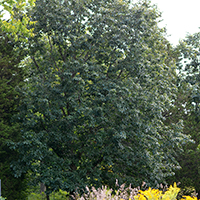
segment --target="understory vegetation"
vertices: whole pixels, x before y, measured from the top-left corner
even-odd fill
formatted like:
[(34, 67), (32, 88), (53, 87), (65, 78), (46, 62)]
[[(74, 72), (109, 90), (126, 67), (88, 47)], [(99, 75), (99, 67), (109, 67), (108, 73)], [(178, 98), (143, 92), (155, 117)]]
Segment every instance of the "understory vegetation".
[[(181, 192), (180, 193), (180, 188), (178, 188), (175, 182), (173, 186), (168, 187), (161, 184), (158, 187), (158, 189), (148, 188), (147, 189), (144, 182), (142, 186), (143, 187), (132, 188), (130, 184), (129, 187), (125, 187), (125, 184), (123, 184), (116, 190), (109, 189), (107, 186), (102, 186), (101, 188), (95, 189), (93, 186), (90, 190), (87, 186), (85, 192), (85, 193), (81, 195), (76, 192), (70, 198), (69, 194), (65, 191), (59, 190), (59, 192), (53, 192), (50, 196), (51, 199), (54, 200), (75, 199), (76, 200), (95, 200), (93, 199), (100, 200), (146, 200), (144, 199), (153, 200), (177, 200), (175, 199), (184, 200), (197, 200), (197, 193), (195, 193), (195, 191), (189, 195), (186, 195)], [(45, 193), (32, 193), (28, 196), (28, 200), (39, 200), (46, 199), (46, 197)]]

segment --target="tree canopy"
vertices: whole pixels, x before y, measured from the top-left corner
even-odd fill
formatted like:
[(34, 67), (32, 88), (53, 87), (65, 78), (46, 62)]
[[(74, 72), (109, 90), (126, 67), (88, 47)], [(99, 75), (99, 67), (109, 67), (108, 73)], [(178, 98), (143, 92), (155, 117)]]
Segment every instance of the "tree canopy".
[(88, 0), (82, 1), (70, 0), (66, 1), (60, 0), (37, 0), (33, 9), (29, 11), (29, 18), (36, 22), (34, 26), (33, 34), (29, 39), (29, 61), (27, 65), (30, 75), (21, 93), (23, 97), (20, 108), (20, 112), (16, 118), (21, 127), (22, 140), (11, 144), (12, 148), (17, 149), (20, 154), (19, 159), (11, 165), (17, 178), (28, 171), (32, 175), (33, 184), (44, 183), (49, 193), (60, 188), (64, 190), (71, 191), (93, 185), (98, 187), (104, 184), (111, 186), (115, 186), (115, 178), (121, 183), (127, 182), (137, 186), (144, 181), (151, 185), (162, 182), (179, 166), (175, 158), (176, 151), (182, 148), (182, 144), (188, 141), (188, 137), (181, 133), (182, 127), (181, 123), (166, 125), (163, 113), (173, 105), (174, 93), (176, 89), (176, 78), (175, 63), (172, 57), (173, 53), (169, 43), (165, 38), (165, 30), (158, 27), (158, 20), (160, 13), (146, 0), (132, 6), (125, 1), (116, 0), (112, 1)]

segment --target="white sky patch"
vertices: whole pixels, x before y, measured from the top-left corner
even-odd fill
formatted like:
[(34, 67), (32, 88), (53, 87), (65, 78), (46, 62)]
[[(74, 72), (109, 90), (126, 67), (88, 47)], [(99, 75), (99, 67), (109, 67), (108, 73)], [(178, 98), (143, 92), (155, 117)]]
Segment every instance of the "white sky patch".
[(3, 10), (3, 6), (0, 5), (0, 11), (2, 11), (2, 9), (4, 14), (3, 19), (8, 19), (10, 16), (8, 12), (4, 10)]
[(192, 34), (200, 31), (199, 26), (200, 28), (200, 11), (199, 13), (200, 5), (200, 0), (189, 0), (191, 1), (183, 0), (151, 0), (152, 4), (156, 4), (160, 12), (161, 11), (162, 12), (162, 16), (163, 22), (159, 23), (161, 27), (166, 27), (168, 35), (172, 35), (168, 37), (169, 41), (174, 45), (178, 44), (178, 43), (180, 39), (184, 39), (187, 34), (188, 33)]

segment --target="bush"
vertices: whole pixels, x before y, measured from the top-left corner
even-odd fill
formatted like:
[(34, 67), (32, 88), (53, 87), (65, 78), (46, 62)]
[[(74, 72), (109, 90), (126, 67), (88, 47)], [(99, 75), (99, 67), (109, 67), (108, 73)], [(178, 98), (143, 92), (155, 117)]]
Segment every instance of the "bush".
[[(63, 200), (68, 199), (67, 196), (68, 193), (65, 191), (59, 190), (58, 192), (54, 192), (50, 195), (50, 199), (53, 200)], [(28, 200), (46, 200), (46, 194), (44, 193), (40, 194), (36, 193), (32, 193), (28, 196)]]

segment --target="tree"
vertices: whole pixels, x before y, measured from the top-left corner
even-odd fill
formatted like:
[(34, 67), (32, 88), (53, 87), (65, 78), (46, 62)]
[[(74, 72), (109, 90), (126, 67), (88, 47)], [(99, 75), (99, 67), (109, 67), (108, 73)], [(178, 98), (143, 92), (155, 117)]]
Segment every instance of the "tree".
[(24, 97), (21, 103), (20, 114), (16, 117), (21, 125), (23, 139), (17, 143), (13, 143), (12, 147), (18, 149), (21, 158), (13, 164), (16, 177), (29, 171), (35, 184), (44, 183), (47, 189), (47, 194), (60, 188), (69, 191), (85, 188), (86, 185), (99, 187), (104, 184), (114, 187), (116, 178), (121, 183), (131, 183), (138, 186), (144, 181), (148, 184), (153, 185), (164, 180), (166, 176), (172, 175), (174, 169), (179, 166), (174, 157), (176, 149), (180, 149), (182, 142), (187, 142), (188, 138), (181, 133), (181, 126), (179, 122), (171, 127), (164, 125), (163, 112), (170, 108), (176, 81), (175, 63), (170, 58), (169, 43), (164, 37), (165, 31), (157, 27), (157, 19), (160, 15), (157, 10), (146, 1), (133, 6), (123, 1), (100, 1), (94, 0), (80, 1), (72, 0), (68, 1), (52, 0), (43, 1), (38, 0), (30, 14), (33, 21), (37, 21), (34, 27), (34, 37), (29, 40), (29, 53), (32, 61), (28, 65), (30, 76), (22, 93)]
[[(25, 199), (26, 197), (27, 182), (26, 179), (25, 174), (18, 178), (14, 177), (12, 170), (10, 168), (11, 161), (17, 158), (18, 154), (16, 150), (11, 150), (8, 146), (8, 141), (17, 142), (20, 137), (20, 129), (19, 124), (12, 121), (12, 117), (18, 112), (17, 109), (21, 97), (18, 92), (16, 88), (23, 85), (25, 77), (25, 69), (22, 65), (21, 61), (25, 58), (26, 54), (26, 47), (27, 37), (31, 37), (32, 30), (27, 28), (27, 24), (34, 24), (28, 22), (29, 18), (26, 16), (25, 11), (31, 6), (33, 6), (33, 1), (25, 1), (21, 0), (13, 1), (6, 1), (2, 0), (0, 4), (3, 9), (0, 13), (0, 58), (0, 128), (0, 177), (2, 185), (2, 195), (6, 197), (10, 200)], [(7, 11), (10, 15), (9, 19), (3, 19), (3, 11)]]
[(19, 134), (20, 130), (17, 124), (12, 122), (12, 116), (17, 113), (17, 107), (19, 104), (19, 94), (16, 89), (16, 87), (23, 83), (24, 76), (24, 72), (23, 68), (19, 68), (18, 65), (23, 57), (22, 51), (16, 49), (17, 43), (7, 37), (7, 33), (1, 32), (0, 37), (0, 87), (0, 148), (0, 176), (2, 183), (2, 195), (8, 198), (9, 200), (24, 199), (24, 191), (26, 187), (24, 175), (17, 179), (13, 174), (10, 168), (10, 163), (17, 157), (17, 152), (12, 150), (7, 146), (7, 142), (10, 140), (17, 142), (19, 138)]
[(181, 170), (176, 171), (176, 175), (170, 179), (172, 181), (177, 180), (181, 182), (181, 187), (184, 189), (191, 187), (195, 188), (198, 194), (200, 194), (200, 188), (199, 179), (200, 175), (199, 168), (200, 164), (197, 158), (199, 157), (199, 145), (200, 141), (199, 132), (199, 105), (200, 101), (199, 90), (199, 54), (200, 46), (199, 44), (200, 34), (197, 33), (193, 35), (189, 35), (182, 41), (176, 46), (176, 51), (179, 52), (179, 56), (177, 64), (179, 72), (179, 78), (178, 85), (179, 89), (178, 98), (176, 103), (177, 107), (176, 106), (175, 112), (173, 111), (170, 120), (173, 121), (178, 118), (183, 120), (184, 126), (183, 133), (191, 136), (194, 141), (194, 143), (187, 144), (184, 148), (184, 153), (178, 154), (177, 158), (181, 166)]

